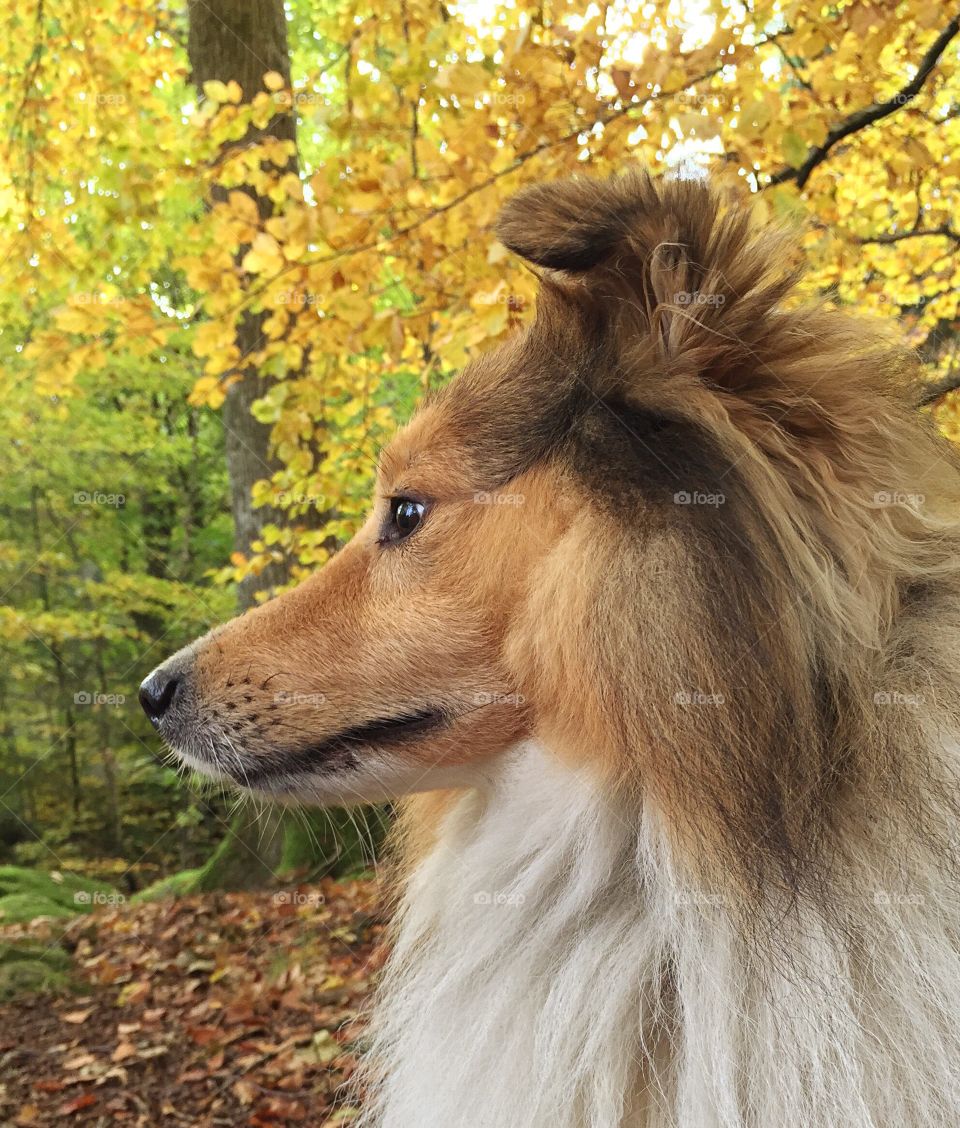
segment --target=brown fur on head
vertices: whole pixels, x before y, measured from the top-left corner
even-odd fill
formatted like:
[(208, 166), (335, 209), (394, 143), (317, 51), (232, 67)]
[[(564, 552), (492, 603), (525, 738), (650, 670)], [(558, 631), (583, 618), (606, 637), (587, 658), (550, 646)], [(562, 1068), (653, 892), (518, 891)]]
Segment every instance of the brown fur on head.
[[(919, 719), (879, 709), (875, 697), (888, 689), (910, 694), (928, 662), (913, 627), (952, 595), (958, 535), (935, 514), (956, 493), (956, 469), (907, 406), (910, 357), (880, 330), (822, 305), (786, 306), (796, 275), (790, 243), (779, 232), (756, 228), (747, 209), (726, 209), (701, 182), (661, 182), (635, 173), (610, 182), (566, 181), (529, 189), (508, 204), (497, 231), (509, 247), (545, 271), (535, 323), (514, 342), (474, 362), (401, 433), (383, 457), (374, 512), (360, 533), (321, 573), (297, 589), (222, 628), (167, 664), (181, 685), (157, 726), (190, 762), (272, 792), (338, 802), (479, 782), (505, 748), (534, 736), (561, 760), (588, 770), (659, 819), (692, 867), (795, 887), (825, 850), (854, 793), (865, 794), (904, 770), (892, 751), (920, 738)], [(426, 517), (408, 538), (390, 543), (390, 498), (422, 502)], [(926, 507), (885, 504), (884, 495), (925, 495)], [(956, 713), (957, 701), (944, 689), (937, 704)]]

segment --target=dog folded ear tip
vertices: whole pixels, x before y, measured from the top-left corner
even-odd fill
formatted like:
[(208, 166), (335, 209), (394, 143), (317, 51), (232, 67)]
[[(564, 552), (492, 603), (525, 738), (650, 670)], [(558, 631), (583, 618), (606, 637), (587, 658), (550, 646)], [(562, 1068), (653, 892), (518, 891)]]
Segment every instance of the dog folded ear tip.
[(504, 205), (496, 224), (496, 236), (508, 248), (535, 265), (576, 274), (598, 267), (628, 238), (641, 215), (658, 213), (663, 207), (660, 190), (643, 168), (635, 168), (612, 178), (598, 179), (583, 176), (558, 180), (523, 188)]
[(566, 179), (532, 186), (520, 191), (505, 204), (499, 215), (495, 229), (497, 237), (507, 248), (533, 264), (554, 270), (581, 273), (598, 265), (610, 252), (622, 234), (619, 215), (609, 196), (610, 182)]

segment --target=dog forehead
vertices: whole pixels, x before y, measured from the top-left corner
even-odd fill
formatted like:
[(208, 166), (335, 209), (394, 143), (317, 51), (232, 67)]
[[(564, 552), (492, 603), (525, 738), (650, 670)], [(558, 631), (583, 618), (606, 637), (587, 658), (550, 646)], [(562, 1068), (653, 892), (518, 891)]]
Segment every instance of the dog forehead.
[(431, 396), (380, 456), (383, 484), (412, 479), (428, 488), (431, 480), (440, 478), (449, 485), (488, 489), (503, 483), (541, 460), (561, 439), (574, 413), (573, 395), (578, 383), (551, 355), (543, 355), (529, 333), (474, 360), (445, 387)]
[(433, 399), (418, 411), (411, 421), (401, 429), (380, 455), (379, 463), (382, 486), (387, 489), (403, 487), (429, 489), (432, 482), (440, 480), (454, 486), (461, 482), (466, 485), (470, 470), (467, 464), (467, 451), (462, 428), (458, 426), (455, 414), (445, 409), (442, 401)]

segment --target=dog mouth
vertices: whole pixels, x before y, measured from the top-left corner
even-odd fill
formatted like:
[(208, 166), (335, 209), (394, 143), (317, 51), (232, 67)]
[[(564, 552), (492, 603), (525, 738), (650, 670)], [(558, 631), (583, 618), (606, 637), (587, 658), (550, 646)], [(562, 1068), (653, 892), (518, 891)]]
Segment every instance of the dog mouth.
[(245, 787), (260, 787), (278, 779), (354, 770), (362, 767), (359, 751), (368, 749), (388, 751), (412, 743), (452, 725), (454, 718), (448, 711), (439, 707), (427, 707), (379, 718), (343, 729), (316, 742), (291, 750), (286, 750), (253, 764), (244, 764), (242, 772), (234, 773), (228, 761), (222, 766)]

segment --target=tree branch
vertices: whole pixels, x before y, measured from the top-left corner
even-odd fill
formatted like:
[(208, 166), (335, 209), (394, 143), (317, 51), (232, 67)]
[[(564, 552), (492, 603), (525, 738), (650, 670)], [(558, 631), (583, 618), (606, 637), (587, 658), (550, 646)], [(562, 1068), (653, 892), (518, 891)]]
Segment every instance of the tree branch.
[(808, 80), (804, 78), (797, 63), (779, 42), (774, 43), (783, 59), (791, 69), (798, 84), (810, 93), (819, 104), (819, 100), (813, 87)]
[(950, 42), (960, 31), (960, 17), (955, 17), (943, 30), (923, 57), (914, 78), (891, 98), (856, 111), (831, 130), (822, 144), (811, 148), (800, 167), (786, 167), (772, 175), (765, 188), (794, 180), (799, 189), (803, 189), (813, 172), (827, 157), (830, 152), (839, 142), (903, 108), (919, 93)]
[(656, 92), (636, 102), (628, 102), (600, 114), (591, 121), (579, 123), (576, 127), (557, 137), (543, 141), (517, 154), (510, 164), (466, 188), (448, 202), (434, 207), (418, 218), (388, 234), (377, 235), (318, 256), (287, 263), (275, 274), (264, 280), (220, 316), (230, 316), (243, 309), (284, 275), (305, 266), (324, 265), (368, 251), (393, 245), (425, 224), (454, 209), (474, 195), (489, 188), (503, 178), (517, 171), (528, 162), (545, 152), (569, 143), (584, 134), (588, 134), (599, 125), (605, 127), (652, 103), (675, 97), (683, 91), (720, 73), (725, 65), (721, 64), (675, 88)]
[(947, 376), (940, 380), (923, 387), (922, 392), (918, 401), (918, 406), (922, 407), (931, 406), (951, 392), (960, 390), (960, 371), (953, 371)]
[(934, 228), (925, 229), (921, 228), (869, 237), (860, 238), (855, 241), (860, 245), (892, 245), (908, 239), (927, 237), (945, 237), (960, 245), (960, 234), (948, 223)]

